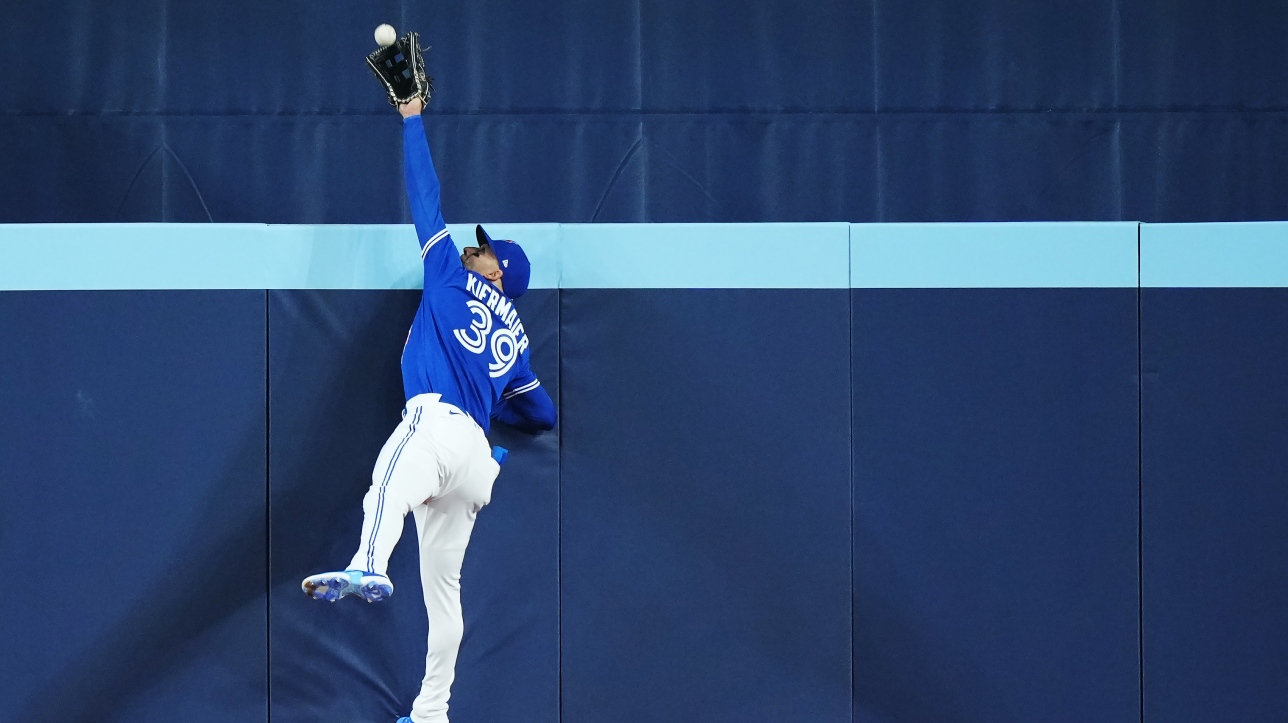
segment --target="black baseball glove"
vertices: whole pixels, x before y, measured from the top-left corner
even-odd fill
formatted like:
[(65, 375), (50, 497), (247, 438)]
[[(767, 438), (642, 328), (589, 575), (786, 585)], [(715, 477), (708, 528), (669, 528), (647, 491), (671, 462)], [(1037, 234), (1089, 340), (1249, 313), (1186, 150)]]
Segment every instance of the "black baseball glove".
[(418, 97), (427, 105), (433, 91), (433, 78), (426, 75), (423, 58), (417, 33), (411, 32), (388, 46), (377, 49), (368, 55), (366, 59), (368, 65), (386, 88), (390, 104), (396, 107)]

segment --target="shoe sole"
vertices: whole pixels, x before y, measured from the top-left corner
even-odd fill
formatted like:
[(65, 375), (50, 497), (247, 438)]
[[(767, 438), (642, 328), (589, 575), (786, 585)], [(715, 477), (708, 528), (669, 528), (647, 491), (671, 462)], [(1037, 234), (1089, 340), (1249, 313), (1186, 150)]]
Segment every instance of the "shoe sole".
[(303, 581), (302, 588), (305, 593), (314, 599), (335, 602), (349, 594), (361, 597), (369, 603), (382, 601), (392, 595), (392, 587), (373, 579), (358, 586), (352, 585), (348, 575), (341, 573), (313, 575)]

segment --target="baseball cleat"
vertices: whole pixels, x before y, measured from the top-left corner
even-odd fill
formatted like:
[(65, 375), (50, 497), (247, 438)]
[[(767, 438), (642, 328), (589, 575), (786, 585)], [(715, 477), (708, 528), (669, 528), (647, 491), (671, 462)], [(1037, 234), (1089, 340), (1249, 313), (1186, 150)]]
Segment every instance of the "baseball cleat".
[(412, 719), (409, 717), (401, 717), (394, 723), (413, 723)]
[(385, 576), (359, 570), (347, 570), (317, 574), (307, 577), (302, 583), (302, 588), (305, 593), (314, 599), (334, 602), (347, 595), (357, 595), (369, 602), (377, 602), (392, 596), (393, 588), (392, 582)]

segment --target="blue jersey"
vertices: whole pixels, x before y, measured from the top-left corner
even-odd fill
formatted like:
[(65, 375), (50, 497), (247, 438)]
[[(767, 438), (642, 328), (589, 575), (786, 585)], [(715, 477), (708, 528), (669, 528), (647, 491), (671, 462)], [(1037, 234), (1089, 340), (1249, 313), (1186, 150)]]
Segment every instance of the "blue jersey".
[(436, 393), (471, 416), (486, 432), (493, 417), (532, 432), (554, 427), (554, 406), (530, 368), (530, 341), (512, 301), (484, 277), (465, 268), (442, 218), (439, 183), (432, 163), (421, 116), (404, 119), (404, 154), (406, 187), (420, 244), (424, 270), (424, 290), (402, 356), (402, 372), (406, 399), (425, 393)]

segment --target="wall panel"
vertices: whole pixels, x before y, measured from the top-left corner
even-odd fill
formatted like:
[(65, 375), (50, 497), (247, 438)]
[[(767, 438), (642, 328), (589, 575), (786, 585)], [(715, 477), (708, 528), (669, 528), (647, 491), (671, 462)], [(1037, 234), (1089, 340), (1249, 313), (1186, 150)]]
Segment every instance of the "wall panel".
[(563, 721), (571, 722), (850, 720), (849, 424), (846, 292), (842, 289), (578, 289), (564, 289), (561, 315), (563, 444), (561, 573)]
[(853, 299), (855, 720), (1052, 721), (1138, 721), (1136, 290), (1112, 289), (855, 289)]
[(265, 320), (263, 291), (98, 291), (0, 292), (0, 554), (12, 563), (12, 588), (0, 604), (0, 634), (7, 652), (0, 659), (0, 720), (168, 720), (179, 710), (192, 721), (263, 720), (267, 719), (265, 446)]

